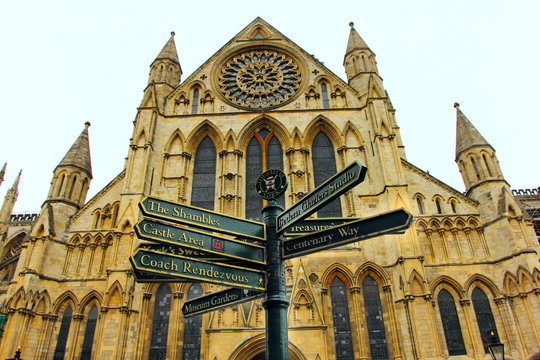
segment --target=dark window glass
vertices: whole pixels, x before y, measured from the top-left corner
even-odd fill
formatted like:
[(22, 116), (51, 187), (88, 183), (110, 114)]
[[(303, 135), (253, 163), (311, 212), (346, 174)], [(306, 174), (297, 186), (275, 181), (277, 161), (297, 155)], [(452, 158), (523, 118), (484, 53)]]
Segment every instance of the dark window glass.
[(60, 196), (62, 188), (63, 188), (64, 180), (65, 180), (65, 176), (63, 174), (59, 183), (60, 184), (57, 191), (57, 196)]
[(336, 355), (336, 360), (354, 360), (354, 356), (350, 323), (347, 294), (347, 289), (343, 281), (337, 277), (335, 277), (330, 286), (330, 293), (332, 308)]
[(490, 177), (492, 176), (492, 175), (487, 159), (485, 155), (483, 155), (483, 159), (487, 170)]
[(457, 355), (465, 355), (466, 353), (459, 320), (454, 300), (450, 293), (444, 289), (439, 292), (437, 300), (447, 345), (449, 356)]
[[(319, 186), (325, 181), (336, 173), (336, 165), (334, 153), (334, 149), (330, 140), (323, 132), (319, 132), (313, 141), (312, 150), (312, 154), (314, 174), (314, 179), (315, 187)], [(336, 198), (318, 211), (318, 217), (342, 217), (340, 198)]]
[[(182, 360), (188, 360), (199, 359), (200, 357), (201, 336), (202, 328), (202, 315), (197, 315), (191, 317), (185, 318), (184, 333), (183, 343)], [(187, 300), (203, 296), (203, 290), (200, 284), (196, 283), (189, 288), (187, 295)]]
[(61, 323), (54, 355), (53, 360), (63, 360), (64, 358), (65, 350), (68, 337), (69, 331), (72, 315), (72, 310), (71, 306), (68, 306), (64, 313), (62, 317)]
[(194, 89), (193, 94), (192, 112), (192, 114), (197, 114), (198, 112), (199, 95), (199, 91), (198, 89)]
[(422, 200), (418, 197), (417, 196), (416, 200), (420, 216), (421, 215), (425, 214), (424, 213), (422, 202)]
[[(73, 191), (76, 183), (77, 177), (75, 177), (77, 176), (73, 177), (73, 179), (70, 189), (68, 197), (70, 200), (72, 197)], [(485, 156), (484, 159), (485, 161)], [(487, 163), (486, 164), (487, 166)]]
[(453, 213), (456, 213), (457, 212), (456, 208), (456, 204), (453, 200), (451, 203), (451, 208)]
[(89, 313), (85, 332), (80, 360), (91, 360), (91, 355), (94, 337), (96, 326), (98, 315), (98, 311), (96, 306), (93, 306)]
[(488, 353), (488, 349), (487, 347), (491, 342), (491, 332), (493, 332), (495, 338), (500, 342), (494, 319), (488, 298), (486, 294), (479, 288), (475, 288), (472, 293), (472, 300), (476, 316), (479, 329), (481, 335), (485, 353)]
[(191, 205), (203, 208), (210, 210), (214, 210), (215, 187), (216, 165), (216, 149), (211, 139), (207, 136), (202, 140), (197, 149), (195, 156), (193, 182), (191, 200)]
[(366, 320), (368, 331), (371, 355), (371, 359), (376, 360), (388, 359), (389, 357), (382, 309), (378, 285), (376, 281), (372, 277), (368, 276), (364, 280), (362, 288), (366, 315)]
[(437, 211), (438, 214), (442, 214), (441, 203), (440, 205), (440, 200), (436, 199), (438, 200), (435, 200)]
[(477, 180), (481, 179), (480, 178), (480, 175), (475, 161), (472, 157), (471, 160), (471, 162), (473, 166)]
[(329, 109), (329, 101), (328, 96), (327, 85), (324, 83), (322, 83), (321, 86), (322, 99), (323, 105), (323, 109)]
[(172, 294), (168, 284), (162, 284), (158, 289), (155, 296), (154, 314), (153, 317), (150, 348), (149, 357), (150, 360), (162, 360), (166, 359), (167, 342), (171, 301)]
[[(283, 156), (282, 147), (278, 139), (267, 129), (263, 128), (255, 134), (249, 143), (245, 153), (247, 153), (246, 160), (246, 218), (259, 221), (262, 221), (261, 210), (263, 206), (263, 200), (256, 194), (255, 187), (256, 180), (262, 172), (271, 169), (278, 169), (283, 170)], [(278, 205), (284, 206), (285, 202), (285, 196), (281, 195), (277, 200)]]

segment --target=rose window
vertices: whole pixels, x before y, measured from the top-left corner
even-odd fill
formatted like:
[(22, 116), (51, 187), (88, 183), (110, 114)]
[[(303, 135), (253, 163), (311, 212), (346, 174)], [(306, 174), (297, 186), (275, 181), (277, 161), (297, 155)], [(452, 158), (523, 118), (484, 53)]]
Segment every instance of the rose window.
[(247, 108), (264, 108), (273, 107), (287, 102), (297, 93), (301, 80), (300, 69), (294, 60), (288, 55), (272, 50), (252, 50), (234, 56), (223, 65), (218, 77), (218, 84), (225, 98), (237, 105)]

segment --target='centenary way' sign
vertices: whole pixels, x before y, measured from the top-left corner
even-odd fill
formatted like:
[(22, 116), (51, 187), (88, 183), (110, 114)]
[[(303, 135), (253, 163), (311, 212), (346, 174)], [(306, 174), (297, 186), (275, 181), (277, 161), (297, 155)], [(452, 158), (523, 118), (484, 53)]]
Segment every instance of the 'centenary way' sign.
[(277, 216), (277, 233), (280, 234), (288, 227), (297, 222), (305, 218), (319, 209), (335, 198), (346, 192), (364, 180), (367, 169), (367, 167), (359, 161), (355, 161), (312, 191), (306, 195), (294, 205)]
[(191, 249), (198, 250), (224, 257), (239, 259), (264, 265), (265, 263), (264, 247), (257, 245), (236, 240), (229, 239), (214, 235), (191, 229), (184, 229), (175, 227), (144, 219), (136, 224), (134, 228), (138, 237), (155, 242), (172, 244)]
[(265, 290), (264, 272), (232, 265), (227, 265), (192, 259), (185, 257), (168, 253), (163, 253), (142, 248), (138, 248), (131, 257), (130, 261), (136, 271), (171, 276), (184, 280), (188, 279), (243, 288)]
[(298, 237), (288, 240), (283, 243), (283, 259), (288, 259), (321, 251), (321, 250), (335, 247), (398, 231), (409, 228), (413, 216), (403, 209), (399, 209), (371, 217), (358, 220), (325, 230), (307, 235)]
[(197, 315), (248, 301), (255, 299), (264, 295), (265, 292), (243, 289), (232, 288), (205, 296), (186, 301), (182, 308), (182, 312), (185, 318), (186, 317)]
[(150, 217), (201, 228), (208, 230), (235, 235), (246, 238), (258, 240), (265, 240), (265, 224), (253, 221), (225, 215), (205, 209), (172, 202), (148, 196), (139, 203), (139, 207), (144, 215)]

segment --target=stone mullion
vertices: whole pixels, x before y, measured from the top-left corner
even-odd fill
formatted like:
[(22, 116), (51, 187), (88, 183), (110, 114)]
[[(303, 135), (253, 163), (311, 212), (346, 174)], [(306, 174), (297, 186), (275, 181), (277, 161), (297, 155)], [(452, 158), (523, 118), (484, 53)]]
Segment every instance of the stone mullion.
[(106, 313), (107, 309), (102, 307), (101, 307), (99, 311), (100, 311), (97, 321), (96, 328), (94, 336), (94, 345), (92, 349), (92, 353), (94, 354), (94, 358), (97, 359), (99, 358), (99, 352), (101, 347), (102, 341), (102, 336), (104, 324), (104, 317)]
[(180, 202), (185, 203), (186, 201), (186, 189), (188, 180), (188, 176), (187, 176), (191, 158), (192, 158), (192, 155), (184, 151), (181, 155), (183, 159), (183, 173), (180, 178), (181, 178), (180, 187), (179, 185), (178, 193), (178, 197)]
[(484, 250), (485, 254), (486, 257), (490, 257), (491, 255), (486, 241), (483, 227), (478, 227), (477, 230), (480, 240)]
[[(519, 346), (514, 334), (517, 332), (519, 334), (517, 330), (516, 325), (510, 317), (506, 300), (503, 296), (499, 298), (495, 298), (494, 300), (502, 320), (502, 324), (505, 336), (511, 352), (513, 352), (520, 348), (523, 350), (522, 346)], [(521, 355), (517, 357), (521, 357)]]
[(430, 327), (430, 331), (432, 335), (433, 343), (435, 347), (435, 356), (442, 356), (442, 351), (441, 344), (437, 335), (437, 329), (434, 310), (436, 302), (432, 300), (432, 294), (425, 294), (424, 297), (426, 301), (426, 306), (428, 310), (429, 323)]
[(520, 298), (525, 307), (528, 319), (533, 331), (536, 341), (537, 344), (540, 344), (540, 339), (537, 328), (536, 322), (534, 319), (533, 313), (531, 311), (530, 305), (528, 299), (528, 294), (525, 292), (520, 292), (519, 295)]
[(520, 340), (524, 350), (524, 354), (527, 354), (528, 352), (526, 339), (525, 339), (521, 325), (519, 321), (518, 315), (516, 312), (515, 304), (514, 302), (514, 298), (510, 297), (507, 298), (507, 299), (510, 305), (510, 307), (513, 319), (519, 334)]
[(470, 247), (472, 256), (473, 256), (473, 260), (477, 256), (476, 253), (475, 248), (470, 235), (471, 231), (470, 228), (469, 228), (464, 229), (464, 230), (467, 240), (468, 243)]
[(365, 340), (369, 338), (368, 337), (365, 324), (362, 308), (361, 293), (361, 287), (351, 287), (349, 290), (351, 295), (353, 308), (353, 315), (356, 320), (356, 326), (354, 329), (354, 335), (353, 339), (356, 339), (356, 344), (355, 348), (357, 353), (360, 355), (359, 359), (369, 359), (369, 352), (368, 354), (369, 343)]
[(176, 359), (178, 351), (178, 331), (175, 330), (178, 329), (180, 320), (184, 317), (181, 314), (181, 300), (184, 294), (180, 292), (175, 292), (173, 295), (171, 314), (174, 316), (169, 316), (169, 322), (170, 320), (168, 336), (170, 340), (167, 347), (169, 350), (168, 357), (172, 359)]
[(79, 251), (78, 258), (75, 271), (75, 274), (79, 274), (83, 256), (84, 255), (84, 251), (87, 245), (81, 244), (78, 245)]
[(76, 314), (72, 316), (72, 322), (70, 326), (69, 332), (68, 341), (66, 345), (66, 349), (68, 352), (66, 355), (66, 359), (70, 360), (74, 359), (76, 355), (75, 351), (78, 344), (78, 338), (80, 326), (82, 320), (84, 316), (81, 314)]
[(433, 262), (435, 259), (435, 254), (433, 245), (432, 230), (430, 229), (426, 229), (425, 232), (429, 247), (431, 255)]
[(64, 264), (63, 271), (62, 269), (62, 274), (67, 274), (71, 260), (71, 259), (75, 245), (71, 244), (68, 244), (67, 247), (67, 251), (66, 258)]
[(121, 359), (125, 359), (128, 338), (129, 334), (129, 330), (131, 315), (131, 311), (128, 306), (125, 306), (120, 309), (120, 311), (122, 315), (123, 322), (121, 326), (120, 347), (120, 357)]
[(462, 260), (463, 258), (463, 254), (460, 243), (458, 235), (458, 231), (457, 228), (452, 228), (451, 231), (452, 235), (457, 247), (458, 252), (458, 256), (459, 260)]
[(38, 355), (38, 359), (43, 360), (47, 359), (49, 350), (51, 348), (52, 334), (54, 329), (54, 325), (58, 318), (58, 315), (47, 315), (47, 322), (45, 326), (45, 331), (43, 339), (40, 350)]
[(103, 273), (104, 266), (105, 262), (107, 249), (109, 245), (110, 244), (105, 243), (103, 244), (100, 245), (100, 246), (102, 250), (101, 258), (98, 273), (98, 275), (102, 275)]
[(137, 342), (137, 347), (135, 351), (135, 360), (143, 360), (143, 355), (146, 338), (144, 335), (146, 330), (148, 320), (149, 304), (152, 297), (152, 293), (144, 293), (142, 303), (140, 315), (139, 328), (139, 332)]
[(241, 198), (240, 194), (242, 193), (240, 187), (241, 183), (240, 179), (241, 179), (240, 173), (242, 164), (241, 159), (243, 157), (243, 153), (239, 150), (233, 150), (234, 157), (235, 167), (236, 176), (234, 180), (234, 190), (236, 196), (234, 200), (234, 216), (240, 216), (240, 212), (241, 206), (240, 202)]
[(397, 329), (397, 323), (395, 311), (392, 298), (391, 285), (387, 284), (382, 287), (383, 288), (384, 296), (386, 304), (389, 314), (390, 324), (390, 328), (392, 337), (394, 353), (394, 359), (401, 359), (402, 357), (398, 334)]
[(11, 349), (10, 353), (14, 353), (18, 346), (23, 346), (24, 344), (25, 327), (27, 326), (29, 315), (29, 310), (21, 308), (17, 310), (17, 317), (21, 318), (17, 323), (17, 329), (15, 332), (15, 336), (16, 340), (11, 343)]
[(39, 359), (43, 358), (41, 353), (44, 346), (44, 344), (51, 317), (50, 315), (45, 314), (40, 316), (42, 319), (40, 331), (38, 337), (37, 343), (34, 355), (35, 359)]
[[(419, 344), (416, 334), (416, 327), (417, 329), (416, 323), (414, 319), (415, 318), (414, 309), (414, 305), (413, 303), (415, 299), (413, 295), (406, 295), (403, 302), (406, 316), (409, 333), (411, 341), (411, 345), (414, 359), (418, 359), (419, 358), (418, 354), (419, 350), (417, 344)], [(423, 357), (423, 354), (419, 355)]]
[(447, 245), (447, 241), (445, 235), (445, 230), (443, 229), (439, 229), (438, 232), (439, 236), (441, 240), (441, 243), (445, 260), (449, 260), (449, 257)]
[(471, 311), (472, 311), (470, 305), (471, 303), (469, 299), (461, 299), (459, 300), (465, 319), (466, 327), (468, 335), (469, 342), (472, 346), (474, 355), (474, 358), (478, 359), (482, 359), (484, 356), (483, 344), (478, 341), (481, 337), (473, 335), (477, 334), (476, 330), (473, 324), (475, 324)]
[(89, 275), (90, 275), (92, 271), (93, 261), (94, 263), (95, 250), (97, 246), (97, 244), (92, 244), (89, 246), (91, 250), (88, 264), (87, 273)]
[(122, 306), (118, 309), (120, 320), (120, 322), (118, 326), (119, 330), (118, 336), (116, 340), (116, 345), (113, 351), (112, 358), (117, 359), (124, 359), (124, 338), (126, 330), (126, 324), (127, 316), (129, 311), (126, 306)]

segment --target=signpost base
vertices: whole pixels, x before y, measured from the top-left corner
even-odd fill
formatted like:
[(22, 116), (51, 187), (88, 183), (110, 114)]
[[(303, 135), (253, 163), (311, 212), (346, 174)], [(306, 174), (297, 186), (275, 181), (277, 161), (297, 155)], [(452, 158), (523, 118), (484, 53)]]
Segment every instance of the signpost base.
[(267, 286), (266, 297), (263, 305), (266, 311), (266, 358), (274, 360), (288, 360), (288, 340), (287, 311), (289, 304), (286, 295), (286, 286), (284, 261), (281, 256), (282, 250), (282, 241), (276, 234), (276, 218), (283, 210), (282, 206), (277, 205), (275, 200), (270, 200), (267, 206), (262, 209), (263, 218), (266, 225), (267, 235), (266, 249), (267, 265)]

